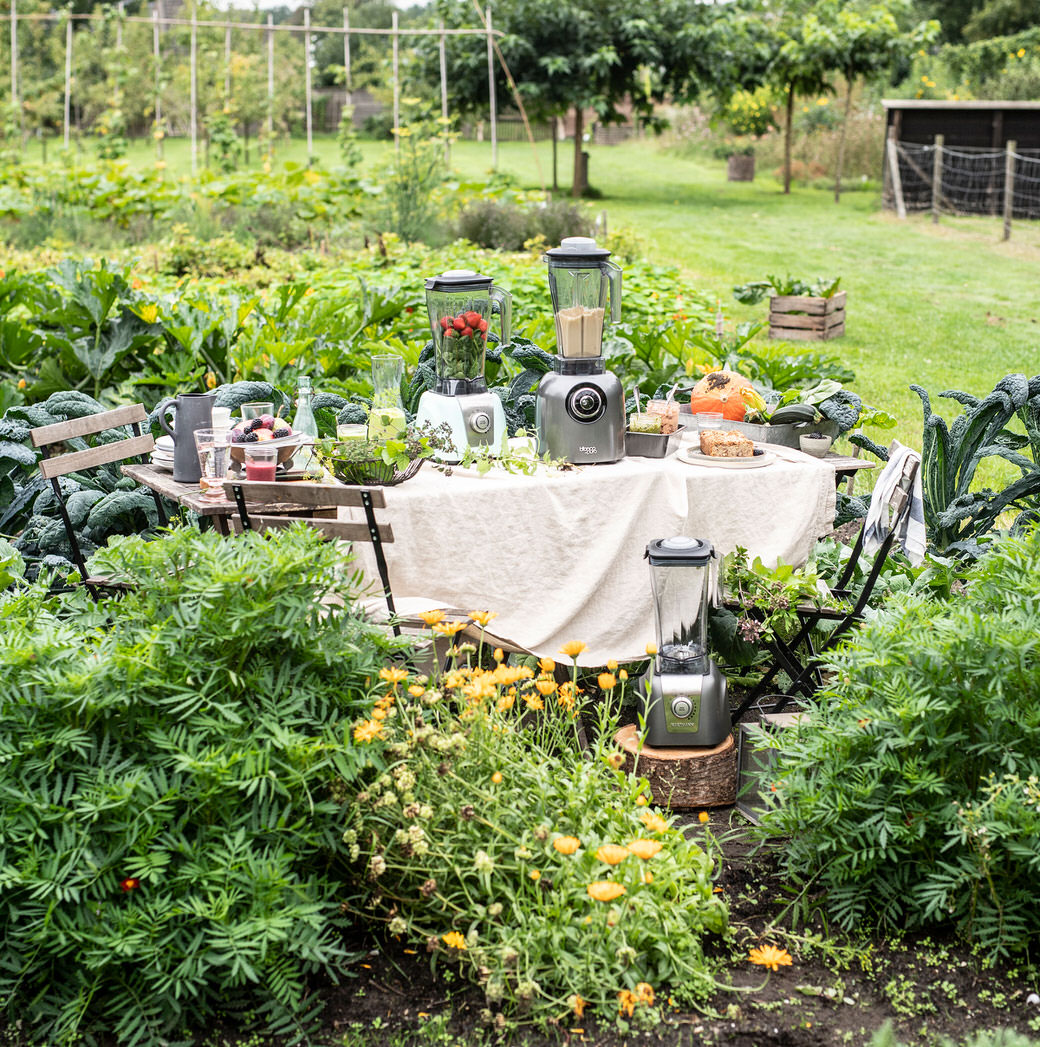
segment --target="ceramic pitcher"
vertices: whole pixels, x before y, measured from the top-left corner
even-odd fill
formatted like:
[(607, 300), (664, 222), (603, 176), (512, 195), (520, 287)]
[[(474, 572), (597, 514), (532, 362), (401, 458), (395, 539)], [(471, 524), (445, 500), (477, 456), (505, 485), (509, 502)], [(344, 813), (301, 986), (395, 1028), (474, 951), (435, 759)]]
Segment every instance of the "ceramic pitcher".
[[(214, 393), (184, 393), (164, 400), (156, 408), (160, 425), (174, 440), (174, 459), (173, 478), (176, 482), (197, 483), (202, 475), (194, 438), (195, 430), (211, 428)], [(167, 417), (171, 411), (175, 416), (172, 429)]]

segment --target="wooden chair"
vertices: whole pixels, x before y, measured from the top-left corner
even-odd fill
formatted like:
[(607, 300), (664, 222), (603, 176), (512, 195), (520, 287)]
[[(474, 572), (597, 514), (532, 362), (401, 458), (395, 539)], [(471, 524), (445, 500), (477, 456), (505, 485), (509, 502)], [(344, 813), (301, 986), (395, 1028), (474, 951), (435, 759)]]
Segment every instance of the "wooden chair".
[[(914, 456), (907, 461), (899, 480), (886, 499), (876, 487), (873, 499), (885, 498), (881, 511), (882, 540), (862, 589), (855, 595), (848, 589), (863, 553), (866, 521), (861, 525), (849, 559), (836, 584), (820, 606), (806, 603), (795, 608), (800, 624), (797, 633), (790, 641), (777, 637), (763, 641), (770, 657), (765, 674), (733, 714), (733, 722), (738, 723), (747, 710), (768, 691), (779, 696), (769, 712), (778, 713), (800, 696), (810, 698), (822, 687), (821, 656), (836, 646), (856, 624), (863, 620), (865, 610), (893, 545), (911, 511), (913, 487), (920, 464), (920, 457)], [(760, 622), (766, 617), (758, 607), (727, 603), (727, 607)], [(835, 623), (822, 642), (814, 643), (813, 632), (823, 622)], [(781, 671), (787, 674), (791, 684), (781, 692), (772, 683)]]
[[(147, 464), (154, 445), (153, 437), (140, 429), (148, 416), (142, 404), (134, 404), (104, 412), (35, 428), (31, 432), (32, 445), (41, 450), (40, 471), (43, 479), (50, 482), (69, 541), (73, 560), (87, 589), (95, 600), (99, 599), (101, 588), (122, 588), (108, 585), (104, 580), (89, 577), (76, 533), (71, 523), (59, 479), (71, 473), (86, 471), (104, 465), (136, 458), (143, 464)], [(72, 441), (82, 441), (106, 431), (130, 426), (133, 436), (72, 450), (63, 450), (64, 445)], [(168, 519), (159, 495), (152, 491), (161, 527), (167, 525)]]

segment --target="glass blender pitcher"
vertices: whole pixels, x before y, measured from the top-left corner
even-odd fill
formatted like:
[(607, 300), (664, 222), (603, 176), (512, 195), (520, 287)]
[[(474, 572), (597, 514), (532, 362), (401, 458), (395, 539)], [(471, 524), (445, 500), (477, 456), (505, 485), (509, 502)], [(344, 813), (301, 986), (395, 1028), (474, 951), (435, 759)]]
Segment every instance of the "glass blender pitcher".
[(716, 746), (726, 738), (732, 728), (726, 700), (726, 681), (708, 655), (708, 616), (717, 582), (716, 560), (712, 543), (700, 539), (678, 536), (654, 540), (647, 547), (655, 609), (657, 655), (648, 677), (646, 717), (648, 725), (648, 744), (658, 747), (677, 746)]
[(372, 405), (368, 422), (368, 440), (376, 442), (383, 442), (403, 436), (408, 426), (400, 390), (404, 363), (402, 358), (392, 354), (380, 354), (371, 357), (373, 392)]
[(597, 357), (601, 355), (605, 312), (609, 293), (610, 319), (615, 323), (620, 320), (622, 269), (608, 260), (610, 252), (597, 246), (594, 239), (572, 236), (563, 240), (560, 247), (549, 250), (543, 258), (548, 264), (548, 275), (556, 328), (558, 354), (567, 359)]

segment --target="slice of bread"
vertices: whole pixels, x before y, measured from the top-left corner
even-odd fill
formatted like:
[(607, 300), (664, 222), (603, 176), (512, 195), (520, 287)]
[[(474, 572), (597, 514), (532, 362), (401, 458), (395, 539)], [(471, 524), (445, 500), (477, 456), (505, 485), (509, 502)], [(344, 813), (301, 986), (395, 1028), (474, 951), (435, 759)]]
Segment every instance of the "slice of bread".
[(705, 430), (700, 433), (700, 449), (703, 454), (718, 457), (752, 457), (754, 450), (753, 440), (736, 431)]

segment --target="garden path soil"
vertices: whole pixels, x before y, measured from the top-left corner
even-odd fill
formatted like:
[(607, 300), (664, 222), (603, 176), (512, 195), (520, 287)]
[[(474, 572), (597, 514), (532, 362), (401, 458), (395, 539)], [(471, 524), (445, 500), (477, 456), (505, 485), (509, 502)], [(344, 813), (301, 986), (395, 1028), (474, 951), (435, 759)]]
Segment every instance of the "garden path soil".
[[(876, 1031), (890, 1021), (899, 1042), (909, 1045), (937, 1045), (946, 1036), (959, 1045), (972, 1031), (1010, 1028), (1040, 1040), (1040, 1005), (1026, 1003), (1029, 994), (1040, 991), (1040, 972), (1026, 965), (990, 967), (951, 936), (933, 934), (857, 941), (824, 932), (818, 916), (793, 937), (775, 936), (771, 939), (794, 954), (794, 964), (771, 974), (739, 959), (750, 947), (770, 939), (759, 937), (787, 900), (777, 851), (760, 849), (749, 836), (742, 815), (724, 809), (712, 815), (714, 830), (723, 837), (724, 858), (719, 883), (730, 902), (739, 958), (728, 965), (734, 990), (717, 994), (705, 1014), (669, 1010), (663, 1023), (652, 1030), (626, 1033), (588, 1023), (571, 1023), (549, 1037), (521, 1030), (507, 1033), (503, 1042), (532, 1045), (559, 1043), (605, 1047), (642, 1044), (727, 1045), (734, 1047), (821, 1047), (869, 1044)], [(328, 991), (324, 1023), (328, 1044), (470, 1044), (500, 1039), (482, 1020), (483, 994), (471, 988), (432, 979), (427, 956), (392, 943), (371, 949), (357, 980)], [(437, 1022), (437, 1036), (423, 1026)]]

